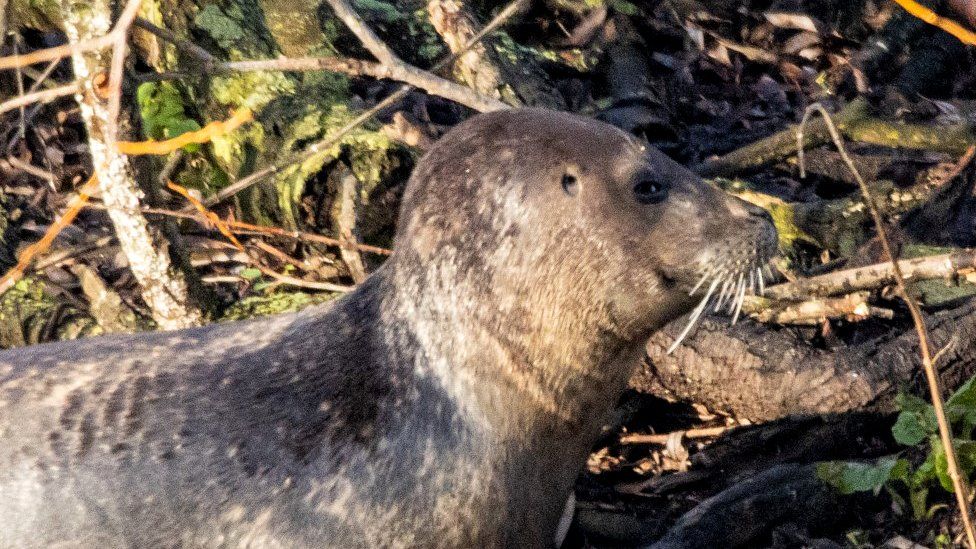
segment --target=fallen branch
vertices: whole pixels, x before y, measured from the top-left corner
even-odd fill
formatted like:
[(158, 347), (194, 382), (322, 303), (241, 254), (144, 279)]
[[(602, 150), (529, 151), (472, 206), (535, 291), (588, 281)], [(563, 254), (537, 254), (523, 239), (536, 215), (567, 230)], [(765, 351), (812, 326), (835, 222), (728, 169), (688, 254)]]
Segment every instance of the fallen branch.
[[(102, 196), (130, 270), (140, 286), (142, 296), (158, 326), (163, 329), (175, 329), (203, 324), (202, 312), (190, 303), (186, 281), (172, 266), (170, 259), (139, 209), (143, 194), (135, 180), (133, 170), (128, 158), (118, 153), (116, 149), (123, 69), (129, 27), (139, 8), (140, 0), (128, 0), (116, 24), (111, 23), (113, 9), (108, 0), (96, 0), (66, 9), (64, 27), (69, 40), (76, 44), (97, 42), (99, 38), (108, 38), (112, 49), (110, 57), (100, 49), (74, 50), (71, 59), (75, 75), (84, 85), (78, 96), (80, 111), (87, 129), (89, 149)], [(107, 72), (108, 84), (104, 88), (100, 86)]]
[[(976, 142), (976, 134), (968, 123), (962, 123), (944, 126), (894, 123), (881, 120), (871, 115), (869, 106), (865, 98), (858, 98), (843, 107), (834, 117), (839, 133), (854, 141), (889, 147), (926, 150), (961, 155)], [(730, 175), (776, 162), (795, 154), (800, 155), (802, 149), (816, 146), (830, 142), (830, 132), (828, 126), (820, 120), (813, 120), (801, 129), (799, 125), (786, 129), (717, 158), (707, 160), (696, 169), (699, 174), (710, 177)]]
[(357, 59), (334, 57), (300, 58), (278, 58), (274, 59), (221, 62), (203, 49), (179, 38), (173, 33), (142, 19), (135, 21), (139, 27), (173, 44), (196, 60), (188, 72), (178, 72), (149, 75), (144, 80), (168, 79), (186, 77), (190, 75), (261, 71), (305, 72), (326, 70), (354, 77), (363, 76), (402, 82), (436, 96), (442, 97), (481, 112), (509, 108), (507, 104), (475, 90), (443, 78), (402, 61), (375, 35), (349, 5), (342, 1), (330, 0), (330, 6), (335, 10), (337, 15), (360, 39), (366, 47), (380, 62), (376, 63)]
[(856, 322), (872, 317), (893, 318), (894, 314), (891, 310), (871, 306), (868, 302), (870, 292), (862, 291), (835, 298), (815, 298), (795, 303), (782, 304), (763, 297), (749, 296), (743, 301), (742, 310), (760, 322), (784, 325), (799, 325), (816, 326), (828, 319), (844, 319), (850, 322)]
[[(889, 262), (843, 270), (772, 286), (766, 288), (765, 296), (769, 298), (795, 300), (807, 299), (811, 297), (824, 297), (880, 288), (897, 282), (895, 267)], [(906, 281), (938, 279), (950, 279), (976, 272), (976, 251), (961, 252), (897, 261), (898, 268)]]

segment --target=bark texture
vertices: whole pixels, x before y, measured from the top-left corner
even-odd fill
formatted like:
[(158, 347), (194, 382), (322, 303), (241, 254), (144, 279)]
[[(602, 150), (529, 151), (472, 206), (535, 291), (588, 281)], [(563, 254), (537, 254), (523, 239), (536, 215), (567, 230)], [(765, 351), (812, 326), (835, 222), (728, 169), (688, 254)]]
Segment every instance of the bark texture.
[[(671, 324), (651, 338), (647, 345), (648, 359), (632, 380), (632, 385), (639, 390), (673, 398), (686, 399), (754, 421), (770, 420), (792, 414), (824, 414), (866, 409), (884, 412), (893, 410), (893, 398), (900, 389), (917, 388), (921, 382), (918, 340), (911, 325), (864, 327), (857, 341), (828, 348), (814, 346), (790, 329), (777, 330), (747, 320), (729, 328), (726, 318), (710, 317), (670, 356), (665, 351), (682, 326), (683, 319)], [(971, 300), (954, 308), (928, 315), (926, 321), (932, 337), (934, 351), (944, 349), (938, 363), (945, 387), (953, 388), (976, 372), (976, 301)]]

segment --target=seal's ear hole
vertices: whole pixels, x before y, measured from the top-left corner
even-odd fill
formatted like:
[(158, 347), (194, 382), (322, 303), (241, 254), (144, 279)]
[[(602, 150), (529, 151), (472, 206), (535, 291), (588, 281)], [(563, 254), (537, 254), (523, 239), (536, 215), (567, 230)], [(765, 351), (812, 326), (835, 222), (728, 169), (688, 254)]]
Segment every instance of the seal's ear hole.
[(579, 191), (579, 182), (577, 176), (568, 172), (562, 176), (561, 183), (562, 188), (567, 195), (574, 197), (578, 195)]
[(653, 179), (643, 179), (634, 184), (633, 191), (638, 202), (645, 204), (654, 204), (662, 202), (667, 198), (668, 192), (668, 188), (666, 184)]

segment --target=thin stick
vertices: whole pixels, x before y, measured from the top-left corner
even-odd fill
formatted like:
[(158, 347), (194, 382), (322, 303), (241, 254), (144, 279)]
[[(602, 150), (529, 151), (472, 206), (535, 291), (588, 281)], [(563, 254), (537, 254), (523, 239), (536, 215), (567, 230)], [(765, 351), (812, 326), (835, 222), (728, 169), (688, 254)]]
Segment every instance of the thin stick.
[(899, 5), (912, 15), (926, 23), (935, 26), (957, 38), (964, 43), (970, 45), (976, 45), (976, 34), (950, 19), (945, 18), (938, 15), (933, 11), (919, 4), (913, 0), (893, 0)]
[(23, 55), (16, 55), (0, 57), (0, 70), (5, 70), (32, 65), (43, 62), (53, 61), (76, 54), (104, 48), (112, 44), (114, 36), (110, 33), (104, 36), (73, 43), (69, 43), (61, 46), (39, 50)]
[(936, 415), (940, 437), (945, 450), (948, 469), (970, 549), (976, 549), (976, 537), (969, 509), (969, 492), (967, 484), (962, 478), (953, 442), (951, 428), (946, 416), (942, 399), (942, 391), (931, 353), (928, 332), (918, 305), (908, 292), (904, 275), (893, 251), (879, 211), (867, 184), (848, 155), (842, 139), (829, 114), (822, 104), (814, 103), (807, 108), (800, 126), (804, 125), (814, 113), (820, 113), (844, 163), (848, 167), (859, 186), (874, 223), (886, 257), (891, 264), (898, 291), (909, 310), (918, 335), (923, 366), (934, 411)]
[(71, 223), (84, 206), (92, 192), (96, 190), (98, 182), (97, 176), (93, 175), (79, 190), (68, 206), (64, 214), (51, 225), (40, 240), (24, 249), (19, 258), (18, 263), (0, 278), (0, 293), (4, 292), (14, 285), (21, 277), (37, 255), (47, 250), (61, 231)]
[[(300, 231), (289, 231), (282, 228), (261, 226), (233, 220), (224, 221), (236, 234), (259, 234), (294, 239), (292, 240), (315, 242), (332, 246), (343, 247), (377, 255), (388, 256), (392, 254), (392, 250), (385, 248), (364, 244), (345, 241), (312, 233)], [(175, 211), (161, 208), (143, 207), (139, 210), (145, 214), (166, 216), (195, 221), (205, 225), (211, 223), (193, 211)], [(105, 205), (89, 203), (86, 207), (96, 209), (105, 209)]]
[(77, 82), (73, 82), (62, 86), (17, 96), (0, 104), (0, 114), (13, 110), (18, 109), (30, 104), (36, 103), (40, 103), (44, 104), (49, 103), (59, 98), (72, 95), (79, 92), (82, 86)]
[(181, 134), (176, 137), (161, 141), (150, 140), (139, 142), (116, 142), (117, 151), (131, 156), (140, 155), (165, 155), (181, 149), (187, 145), (208, 143), (214, 138), (227, 134), (253, 119), (252, 112), (247, 107), (243, 107), (235, 111), (227, 121), (214, 121), (209, 123), (201, 129)]
[(649, 434), (635, 433), (622, 435), (619, 440), (620, 444), (666, 444), (670, 437), (677, 434), (686, 439), (692, 439), (707, 438), (719, 436), (731, 430), (733, 427), (723, 427), (716, 427), (693, 429), (661, 434)]
[[(766, 288), (766, 297), (773, 299), (801, 300), (813, 297), (824, 297), (864, 290), (873, 290), (896, 282), (891, 263), (885, 262), (827, 273), (771, 286)], [(946, 254), (899, 260), (898, 266), (906, 280), (950, 279), (960, 274), (976, 270), (976, 251), (961, 251)]]
[(129, 0), (110, 34), (113, 38), (112, 43), (112, 53), (108, 83), (109, 95), (109, 109), (108, 118), (111, 122), (104, 133), (104, 141), (109, 148), (113, 147), (117, 139), (118, 129), (118, 118), (121, 108), (121, 91), (124, 69), (124, 64), (127, 51), (128, 33), (131, 26), (138, 13), (142, 0)]

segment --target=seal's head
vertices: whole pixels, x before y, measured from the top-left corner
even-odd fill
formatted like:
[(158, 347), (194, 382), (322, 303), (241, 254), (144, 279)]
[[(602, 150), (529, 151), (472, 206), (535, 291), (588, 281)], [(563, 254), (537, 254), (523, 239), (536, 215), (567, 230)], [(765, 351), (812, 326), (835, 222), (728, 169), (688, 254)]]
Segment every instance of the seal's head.
[[(396, 252), (412, 274), (426, 272), (425, 284), (450, 285), (479, 293), (478, 310), (465, 310), (487, 322), (506, 322), (509, 330), (557, 332), (592, 329), (608, 330), (626, 339), (637, 339), (691, 309), (704, 293), (742, 295), (750, 283), (759, 283), (758, 270), (775, 250), (776, 233), (767, 212), (708, 185), (697, 176), (638, 139), (610, 125), (575, 115), (538, 109), (516, 109), (475, 116), (446, 135), (419, 164), (404, 199)], [(465, 309), (463, 289), (451, 307)]]

